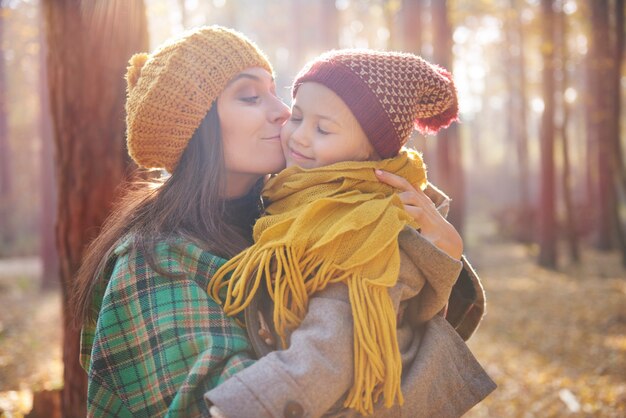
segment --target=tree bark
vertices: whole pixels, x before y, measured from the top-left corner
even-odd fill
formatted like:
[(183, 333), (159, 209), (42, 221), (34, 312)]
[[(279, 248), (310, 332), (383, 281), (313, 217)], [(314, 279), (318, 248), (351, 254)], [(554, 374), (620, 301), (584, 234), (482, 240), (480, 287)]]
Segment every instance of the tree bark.
[(0, 244), (0, 254), (8, 250), (14, 238), (14, 233), (11, 220), (12, 216), (12, 182), (11, 151), (8, 136), (7, 93), (5, 60), (3, 44), (4, 46), (5, 14), (3, 11), (6, 0), (0, 0)]
[(555, 197), (554, 137), (554, 109), (555, 105), (554, 96), (555, 87), (554, 66), (554, 49), (555, 45), (554, 28), (554, 21), (553, 0), (541, 0), (542, 16), (542, 53), (543, 57), (542, 86), (542, 92), (544, 103), (544, 109), (541, 121), (540, 145), (541, 155), (540, 195), (539, 232), (539, 243), (540, 247), (538, 263), (542, 266), (555, 269), (557, 264), (556, 242)]
[[(527, 104), (526, 89), (524, 30), (520, 14), (519, 0), (510, 0), (510, 13), (507, 20), (507, 27), (505, 31), (508, 53), (508, 64), (506, 72), (511, 92), (509, 99), (510, 103), (509, 124), (509, 136), (514, 139), (518, 167), (519, 213), (519, 221), (516, 236), (522, 243), (531, 243), (534, 237), (532, 229), (528, 227), (532, 222), (532, 207), (530, 197), (530, 167), (528, 149), (527, 118), (526, 111)], [(517, 53), (512, 53), (516, 47)]]
[(41, 198), (40, 219), (40, 255), (42, 263), (42, 279), (41, 286), (43, 290), (59, 287), (59, 263), (55, 240), (55, 227), (57, 212), (57, 206), (54, 161), (54, 150), (49, 92), (47, 80), (47, 46), (45, 40), (43, 15), (40, 15), (40, 46), (39, 59), (40, 67), (39, 71), (40, 129), (41, 150), (40, 177)]
[(292, 30), (290, 38), (291, 38), (291, 48), (289, 52), (290, 68), (301, 68), (304, 64), (305, 57), (304, 54), (304, 43), (302, 25), (303, 25), (302, 18), (303, 5), (302, 0), (292, 0), (290, 9), (291, 15), (291, 26)]
[(383, 10), (385, 21), (386, 28), (388, 29), (389, 36), (387, 40), (387, 44), (386, 48), (389, 50), (398, 50), (398, 37), (395, 30), (396, 25), (396, 21), (398, 18), (398, 11), (399, 7), (396, 0), (383, 0)]
[(609, 30), (608, 0), (590, 0), (592, 31), (589, 53), (591, 76), (593, 84), (592, 97), (591, 130), (594, 134), (596, 153), (595, 157), (597, 172), (595, 188), (597, 192), (597, 201), (592, 202), (597, 206), (595, 245), (598, 249), (606, 251), (613, 248), (613, 238), (614, 230), (613, 217), (611, 213), (615, 198), (614, 193), (612, 170), (613, 157), (611, 155), (612, 150), (610, 132), (610, 119), (614, 116), (611, 110), (611, 100), (610, 83), (614, 58), (611, 54)]
[(147, 24), (143, 0), (106, 0), (43, 0), (48, 46), (48, 76), (56, 153), (56, 164), (58, 200), (57, 240), (62, 288), (64, 335), (63, 339), (64, 385), (62, 396), (63, 417), (67, 418), (84, 417), (86, 402), (86, 375), (79, 365), (79, 332), (72, 325), (74, 319), (68, 301), (73, 279), (79, 267), (85, 247), (96, 234), (116, 198), (116, 189), (125, 177), (129, 164), (124, 137), (125, 68), (131, 53), (148, 50)]
[[(403, 50), (417, 55), (421, 55), (423, 34), (424, 29), (423, 22), (423, 15), (424, 7), (423, 0), (402, 0), (400, 16), (401, 20), (402, 39), (401, 43)], [(431, 156), (426, 137), (414, 131), (413, 138), (413, 142), (416, 148), (422, 152), (425, 161), (430, 161)]]
[(614, 102), (613, 108), (614, 114), (611, 120), (611, 124), (614, 150), (613, 155), (615, 159), (615, 172), (618, 188), (621, 188), (622, 192), (626, 194), (626, 168), (623, 159), (623, 150), (621, 142), (620, 119), (621, 121), (621, 85), (622, 65), (624, 54), (624, 24), (625, 4), (624, 0), (615, 0), (615, 27), (614, 31), (615, 36), (614, 45), (614, 54), (613, 52), (615, 66), (613, 76), (611, 77), (613, 86), (611, 90), (611, 95)]
[(423, 11), (423, 0), (402, 0), (401, 13), (402, 39), (402, 43), (404, 50), (421, 56), (423, 25), (422, 21)]
[(622, 256), (622, 264), (626, 267), (626, 232), (620, 216), (620, 191), (626, 194), (626, 171), (624, 165), (621, 142), (620, 122), (621, 118), (621, 81), (624, 44), (624, 0), (615, 0), (615, 5), (614, 40), (612, 43), (613, 51), (611, 55), (613, 57), (613, 64), (611, 80), (611, 87), (609, 91), (611, 99), (612, 115), (609, 126), (609, 134), (611, 139), (612, 149), (610, 153), (612, 158), (612, 162), (611, 166), (613, 174), (614, 184), (613, 195), (611, 212), (618, 245)]
[[(453, 198), (448, 218), (462, 236), (464, 227), (465, 197), (465, 190), (461, 144), (459, 138), (458, 124), (455, 123), (437, 135), (437, 184)], [(451, 71), (453, 65), (452, 42), (452, 29), (449, 22), (447, 10), (447, 0), (431, 2), (434, 40), (434, 62)]]
[(567, 23), (564, 11), (561, 9), (558, 13), (559, 45), (561, 68), (561, 80), (559, 92), (559, 96), (562, 109), (562, 118), (561, 123), (558, 129), (560, 134), (562, 155), (562, 189), (565, 212), (565, 229), (571, 261), (575, 263), (580, 263), (580, 250), (575, 215), (572, 200), (571, 173), (570, 167), (569, 146), (568, 128), (570, 112), (570, 105), (566, 99), (565, 92), (568, 87), (569, 80), (567, 64), (569, 59), (569, 53), (567, 47)]
[(323, 0), (320, 5), (320, 26), (322, 29), (320, 35), (320, 50), (329, 50), (338, 48), (339, 44), (339, 12), (337, 9), (335, 0)]
[(178, 0), (180, 15), (181, 13), (181, 24), (184, 29), (188, 28), (188, 16), (186, 6), (186, 0)]

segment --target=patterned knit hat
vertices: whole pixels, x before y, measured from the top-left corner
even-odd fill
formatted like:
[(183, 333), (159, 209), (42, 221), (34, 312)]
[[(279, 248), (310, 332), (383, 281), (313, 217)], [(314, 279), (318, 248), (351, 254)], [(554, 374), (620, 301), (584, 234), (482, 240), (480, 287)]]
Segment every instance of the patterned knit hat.
[(420, 57), (406, 53), (354, 49), (329, 51), (308, 64), (297, 76), (292, 89), (294, 99), (300, 85), (305, 82), (317, 82), (334, 91), (349, 107), (375, 149), (382, 158), (387, 158), (397, 155), (401, 147), (407, 142), (414, 127), (424, 134), (433, 134), (457, 120), (458, 110), (456, 91), (451, 74), (442, 68), (429, 63)]
[(216, 99), (223, 90), (230, 79), (246, 68), (261, 67), (273, 74), (271, 64), (257, 46), (238, 32), (217, 26), (196, 29), (162, 46), (150, 55), (144, 53), (136, 54), (130, 59), (126, 77), (127, 83), (127, 144), (130, 155), (138, 165), (148, 168), (165, 168), (169, 173), (173, 172), (187, 144)]

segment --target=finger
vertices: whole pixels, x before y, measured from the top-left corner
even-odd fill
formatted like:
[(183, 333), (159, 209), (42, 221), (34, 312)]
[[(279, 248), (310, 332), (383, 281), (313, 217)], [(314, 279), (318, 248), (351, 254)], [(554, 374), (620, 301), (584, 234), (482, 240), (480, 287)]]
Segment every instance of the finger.
[(426, 196), (423, 192), (414, 190), (403, 192), (397, 193), (402, 203), (406, 205), (412, 205), (421, 207), (428, 210), (436, 210), (434, 203)]
[(421, 227), (424, 219), (424, 211), (422, 208), (414, 206), (406, 205), (405, 204), (404, 208), (407, 213), (413, 218), (418, 225), (420, 227)]
[(211, 417), (214, 418), (226, 418), (222, 411), (217, 407), (213, 405), (213, 406), (210, 407), (209, 412)]
[(376, 169), (375, 174), (380, 181), (389, 185), (390, 186), (403, 191), (407, 191), (416, 190), (406, 179), (402, 177), (392, 173), (387, 172), (382, 170)]
[(406, 192), (401, 192), (397, 193), (400, 200), (404, 205), (422, 206), (423, 202), (420, 202), (420, 200), (416, 193), (412, 191), (408, 191)]

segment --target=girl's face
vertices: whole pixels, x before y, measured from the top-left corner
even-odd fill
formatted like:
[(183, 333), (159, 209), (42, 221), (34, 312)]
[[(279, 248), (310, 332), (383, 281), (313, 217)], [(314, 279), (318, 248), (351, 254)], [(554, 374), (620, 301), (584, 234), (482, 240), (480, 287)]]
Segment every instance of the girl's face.
[(287, 166), (297, 165), (306, 168), (314, 168), (324, 166), (343, 161), (363, 161), (377, 159), (377, 155), (358, 122), (346, 104), (333, 91), (318, 83), (306, 82), (299, 87), (293, 104), (291, 117), (285, 124), (281, 132), (281, 140)]
[(270, 73), (258, 66), (244, 70), (232, 79), (217, 99), (217, 106), (221, 128), (226, 174), (226, 197), (230, 198), (243, 196), (250, 190), (258, 179), (267, 174), (275, 173), (285, 168), (285, 160), (281, 149), (280, 136), (281, 127), (289, 116), (289, 109), (276, 94), (274, 81)]

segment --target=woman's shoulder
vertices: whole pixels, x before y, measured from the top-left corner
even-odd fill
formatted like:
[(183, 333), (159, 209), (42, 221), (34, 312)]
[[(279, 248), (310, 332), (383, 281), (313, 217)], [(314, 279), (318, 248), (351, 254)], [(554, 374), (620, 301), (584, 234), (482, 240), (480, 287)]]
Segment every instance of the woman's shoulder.
[(176, 236), (159, 239), (147, 248), (138, 244), (136, 238), (132, 236), (127, 236), (119, 241), (112, 253), (110, 262), (114, 262), (114, 268), (110, 275), (111, 279), (131, 275), (135, 276), (139, 273), (143, 276), (155, 278), (165, 276), (169, 279), (174, 278), (185, 278), (195, 280), (204, 287), (208, 280), (227, 260), (209, 251), (193, 240), (182, 236)]

